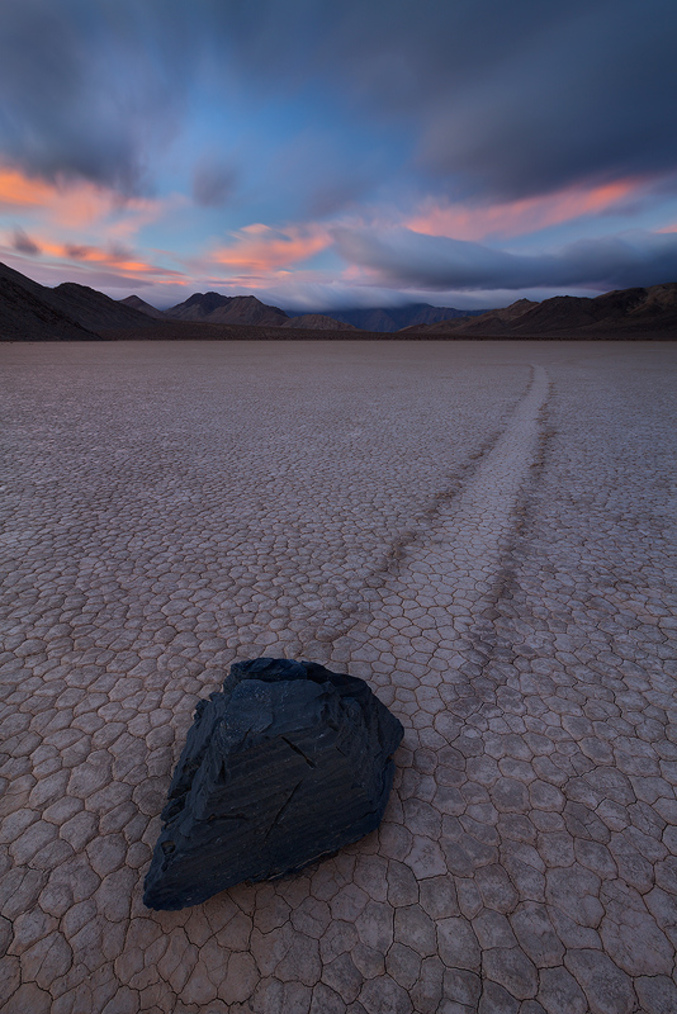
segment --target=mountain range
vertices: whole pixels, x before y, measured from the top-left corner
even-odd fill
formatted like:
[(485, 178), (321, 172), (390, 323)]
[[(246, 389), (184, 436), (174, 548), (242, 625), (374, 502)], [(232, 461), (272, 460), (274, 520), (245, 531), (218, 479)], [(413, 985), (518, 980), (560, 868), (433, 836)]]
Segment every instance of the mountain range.
[(193, 294), (185, 301), (164, 311), (165, 318), (223, 324), (244, 324), (252, 326), (281, 326), (289, 317), (283, 310), (263, 303), (253, 296), (238, 296), (230, 297), (221, 295), (215, 292)]
[[(395, 332), (410, 326), (425, 325), (454, 319), (477, 316), (486, 312), (482, 310), (461, 310), (451, 307), (438, 307), (423, 303), (413, 303), (397, 307), (383, 308), (360, 308), (331, 310), (330, 315), (334, 319), (362, 330), (384, 332)], [(293, 311), (286, 311), (290, 317), (295, 318), (300, 315)]]
[(99, 291), (76, 283), (63, 283), (51, 289), (0, 263), (0, 341), (162, 340), (307, 339), (322, 332), (338, 339), (351, 337), (376, 339), (390, 337), (398, 323), (397, 337), (422, 339), (505, 338), (653, 339), (672, 340), (677, 339), (677, 283), (619, 290), (591, 298), (560, 296), (538, 303), (523, 298), (505, 308), (483, 312), (416, 304), (394, 308), (379, 308), (299, 314), (262, 303), (254, 296), (224, 296), (214, 292), (195, 293), (182, 303), (160, 312), (135, 294), (117, 302)]
[(151, 322), (149, 317), (104, 295), (96, 290), (74, 283), (64, 283), (54, 288), (43, 286), (4, 264), (0, 264), (0, 337), (5, 340), (101, 340), (100, 331), (111, 328), (131, 328), (144, 329)]
[(419, 303), (391, 308), (361, 308), (333, 310), (327, 314), (321, 311), (303, 311), (285, 310), (265, 304), (252, 296), (224, 296), (215, 292), (194, 293), (186, 301), (160, 312), (136, 296), (128, 297), (120, 302), (156, 317), (214, 323), (262, 326), (277, 326), (329, 330), (357, 329), (378, 332), (395, 332), (407, 326), (425, 324), (480, 314), (485, 311), (465, 311), (449, 307), (435, 307), (429, 304)]
[(590, 298), (583, 297), (557, 296), (538, 303), (524, 298), (505, 308), (489, 311), (481, 315), (456, 321), (445, 321), (428, 325), (408, 327), (402, 332), (425, 336), (521, 338), (525, 337), (598, 338), (661, 337), (669, 340), (677, 338), (677, 283), (669, 283), (645, 288), (633, 288), (614, 291)]

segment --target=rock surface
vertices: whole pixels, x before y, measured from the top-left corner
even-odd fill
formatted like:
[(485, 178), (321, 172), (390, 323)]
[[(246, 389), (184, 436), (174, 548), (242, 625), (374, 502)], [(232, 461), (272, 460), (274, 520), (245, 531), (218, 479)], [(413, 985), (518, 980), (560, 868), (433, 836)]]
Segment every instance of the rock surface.
[(281, 659), (261, 658), (234, 664), (222, 690), (199, 702), (187, 741), (173, 777), (162, 815), (164, 826), (157, 843), (145, 886), (144, 902), (148, 908), (174, 910), (201, 903), (216, 893), (245, 880), (256, 882), (293, 872), (373, 831), (381, 821), (393, 781), (394, 769), (392, 755), (403, 737), (402, 725), (373, 694), (363, 679), (333, 673), (319, 664)]

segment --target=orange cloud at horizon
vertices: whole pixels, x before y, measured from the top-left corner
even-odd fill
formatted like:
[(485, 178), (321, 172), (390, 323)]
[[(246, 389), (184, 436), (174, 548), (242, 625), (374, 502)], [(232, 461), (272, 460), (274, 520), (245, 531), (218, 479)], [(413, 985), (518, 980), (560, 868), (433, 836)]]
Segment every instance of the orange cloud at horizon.
[(72, 245), (61, 246), (61, 256), (80, 263), (87, 263), (114, 268), (125, 273), (153, 275), (157, 274), (182, 276), (181, 272), (157, 267), (144, 261), (130, 259), (132, 256), (131, 252), (118, 252), (104, 249), (93, 246), (76, 247)]
[(490, 235), (511, 236), (532, 232), (589, 214), (599, 214), (639, 190), (643, 183), (635, 178), (592, 187), (571, 187), (552, 194), (482, 207), (470, 207), (459, 204), (444, 205), (428, 203), (420, 213), (405, 221), (405, 226), (415, 232), (464, 240), (481, 240)]
[[(167, 278), (167, 283), (182, 284), (181, 280), (185, 277), (184, 273), (173, 269), (159, 267), (139, 259), (134, 259), (133, 251), (107, 249), (93, 245), (84, 245), (56, 242), (41, 236), (31, 236), (31, 241), (35, 243), (40, 253), (56, 260), (95, 267), (112, 269), (130, 276), (130, 282), (136, 276), (150, 276), (159, 284), (164, 280), (156, 276), (163, 276)], [(6, 246), (11, 253), (11, 240)]]
[(333, 242), (329, 231), (322, 226), (312, 225), (303, 227), (295, 226), (280, 231), (259, 223), (244, 227), (236, 235), (236, 241), (232, 246), (218, 249), (212, 253), (210, 260), (238, 269), (243, 272), (261, 272), (283, 268), (289, 265), (303, 261), (327, 248)]

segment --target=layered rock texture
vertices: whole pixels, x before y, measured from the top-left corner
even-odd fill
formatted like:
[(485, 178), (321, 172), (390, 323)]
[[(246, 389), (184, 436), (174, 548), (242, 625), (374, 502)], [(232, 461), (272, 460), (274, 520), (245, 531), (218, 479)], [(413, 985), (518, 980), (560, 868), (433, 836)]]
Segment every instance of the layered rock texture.
[(394, 767), (392, 756), (403, 736), (403, 727), (362, 680), (332, 672), (318, 664), (280, 659), (261, 658), (233, 665), (222, 691), (199, 703), (187, 742), (172, 779), (163, 815), (164, 826), (157, 843), (145, 885), (144, 904), (153, 909), (179, 909), (205, 901), (215, 893), (246, 880), (254, 882), (281, 877), (362, 838), (380, 824), (393, 781)]

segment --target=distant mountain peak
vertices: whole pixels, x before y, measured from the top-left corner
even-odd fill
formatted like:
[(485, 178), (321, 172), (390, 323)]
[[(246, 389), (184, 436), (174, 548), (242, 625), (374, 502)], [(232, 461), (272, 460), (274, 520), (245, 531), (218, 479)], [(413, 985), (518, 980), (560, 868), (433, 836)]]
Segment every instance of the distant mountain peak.
[(224, 296), (214, 291), (210, 291), (205, 293), (195, 293), (182, 303), (177, 305), (187, 307), (199, 306), (205, 315), (211, 312), (218, 307), (227, 305), (232, 302), (233, 297)]
[(156, 319), (166, 319), (164, 313), (145, 301), (137, 295), (133, 294), (118, 301), (122, 304), (130, 307)]
[(523, 298), (505, 308), (488, 311), (483, 315), (457, 322), (453, 321), (406, 329), (421, 333), (448, 334), (454, 337), (522, 337), (599, 338), (606, 339), (656, 335), (677, 336), (677, 282), (652, 287), (617, 290), (594, 297), (556, 296), (537, 303)]
[[(450, 307), (438, 307), (425, 303), (412, 303), (393, 307), (377, 307), (334, 309), (325, 312), (333, 318), (362, 330), (387, 333), (394, 332), (413, 325), (431, 324), (435, 322), (479, 314), (485, 311), (465, 311)], [(298, 312), (293, 312), (292, 319), (302, 315)]]
[(215, 292), (195, 293), (183, 302), (166, 310), (165, 316), (180, 320), (239, 325), (278, 326), (284, 323), (288, 318), (286, 313), (279, 308), (265, 304), (252, 295), (228, 297)]
[[(400, 331), (400, 337), (463, 338), (521, 338), (667, 340), (677, 339), (677, 282), (616, 290), (593, 297), (558, 296), (538, 302), (520, 298), (509, 306), (484, 312), (417, 304), (394, 308), (373, 308), (318, 314), (286, 313), (282, 309), (265, 304), (252, 295), (227, 297), (214, 292), (192, 294), (185, 302), (163, 313), (134, 295), (118, 301), (86, 285), (68, 281), (53, 288), (45, 287), (7, 266), (0, 263), (0, 340), (22, 341), (113, 340), (117, 338), (198, 337), (204, 323), (229, 326), (223, 329), (204, 328), (205, 337), (249, 337), (248, 330), (253, 327), (252, 338), (257, 338), (256, 328), (275, 330), (280, 327), (313, 330), (335, 330), (339, 339), (346, 325), (354, 325), (363, 331)], [(409, 314), (430, 319), (429, 314), (436, 316), (433, 322), (420, 322), (420, 317), (403, 329), (395, 326)], [(171, 318), (197, 324), (195, 327), (176, 326)]]
[(0, 338), (16, 340), (101, 340), (101, 330), (113, 327), (142, 328), (151, 321), (132, 308), (120, 304), (97, 290), (75, 283), (63, 283), (55, 288), (43, 286), (0, 263)]

